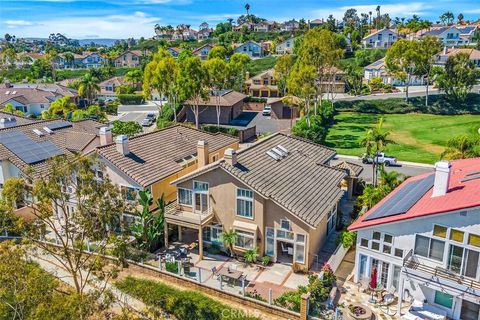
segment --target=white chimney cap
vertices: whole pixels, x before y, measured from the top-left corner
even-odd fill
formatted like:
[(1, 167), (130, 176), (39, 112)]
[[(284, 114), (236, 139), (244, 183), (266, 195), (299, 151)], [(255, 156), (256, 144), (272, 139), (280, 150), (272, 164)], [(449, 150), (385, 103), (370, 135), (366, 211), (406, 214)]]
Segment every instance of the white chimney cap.
[(128, 140), (128, 136), (126, 135), (118, 135), (115, 140), (118, 143), (122, 143)]
[(446, 160), (442, 160), (435, 163), (435, 167), (436, 169), (445, 170), (449, 170), (451, 166), (450, 162)]
[(208, 145), (208, 141), (204, 140), (199, 140), (197, 144), (199, 146), (204, 146)]
[(101, 127), (99, 130), (100, 134), (105, 134), (109, 132), (111, 132), (111, 128), (109, 127)]

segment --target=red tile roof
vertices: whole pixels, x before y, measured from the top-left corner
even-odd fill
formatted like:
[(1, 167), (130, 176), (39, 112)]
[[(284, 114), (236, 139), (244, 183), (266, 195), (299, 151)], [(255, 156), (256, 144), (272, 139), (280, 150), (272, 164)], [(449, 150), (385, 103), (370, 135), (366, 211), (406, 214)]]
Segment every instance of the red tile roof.
[[(480, 206), (480, 177), (480, 173), (474, 173), (480, 170), (480, 158), (474, 158), (461, 160), (451, 161), (451, 168), (448, 192), (444, 196), (431, 197), (433, 187), (428, 191), (405, 213), (366, 221), (365, 219), (378, 208), (381, 208), (384, 203), (401, 189), (411, 182), (421, 179), (432, 174), (429, 173), (410, 178), (403, 183), (379, 203), (372, 208), (353, 223), (348, 229), (351, 230), (356, 230), (368, 227), (431, 215)], [(465, 178), (479, 176), (477, 179), (466, 180)]]

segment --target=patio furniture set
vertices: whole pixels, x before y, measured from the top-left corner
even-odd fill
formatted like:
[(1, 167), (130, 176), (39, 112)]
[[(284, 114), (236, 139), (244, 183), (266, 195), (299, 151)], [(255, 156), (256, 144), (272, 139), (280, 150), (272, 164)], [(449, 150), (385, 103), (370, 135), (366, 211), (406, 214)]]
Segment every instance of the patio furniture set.
[(220, 281), (225, 281), (226, 283), (230, 283), (233, 285), (238, 285), (238, 282), (244, 282), (246, 278), (243, 273), (243, 272), (236, 270), (236, 269), (235, 265), (231, 265), (226, 268), (222, 268), (218, 270), (215, 266), (211, 270), (213, 275)]

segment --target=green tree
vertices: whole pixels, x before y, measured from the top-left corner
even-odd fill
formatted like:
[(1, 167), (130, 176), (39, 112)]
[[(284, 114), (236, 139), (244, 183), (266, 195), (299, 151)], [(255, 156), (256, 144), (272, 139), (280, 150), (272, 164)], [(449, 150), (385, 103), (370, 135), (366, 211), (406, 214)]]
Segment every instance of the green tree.
[(391, 171), (387, 172), (382, 164), (380, 167), (380, 172), (379, 181), (380, 185), (388, 187), (390, 190), (394, 190), (397, 186), (401, 184), (405, 177), (404, 175), (396, 171)]
[(449, 160), (454, 160), (461, 159), (472, 158), (480, 156), (480, 139), (465, 135), (459, 135), (448, 140), (447, 142), (445, 151), (442, 154), (442, 158)]
[(89, 104), (90, 104), (93, 99), (95, 98), (97, 93), (100, 89), (99, 85), (98, 84), (99, 80), (90, 73), (86, 73), (79, 81), (79, 83), (78, 94), (82, 97), (86, 99)]
[(367, 185), (364, 189), (363, 193), (357, 199), (357, 204), (362, 208), (362, 212), (365, 212), (370, 209), (378, 203), (390, 193), (391, 189), (387, 186), (380, 186), (376, 187), (372, 185)]
[[(105, 173), (100, 181), (97, 177), (94, 168), (98, 171), (104, 170), (104, 166), (94, 158), (79, 155), (74, 157), (55, 157), (47, 163), (48, 173), (38, 178), (38, 174), (32, 172), (25, 174), (23, 189), (27, 195), (25, 199), (35, 199), (35, 203), (26, 200), (26, 204), (34, 218), (30, 221), (25, 221), (23, 229), (18, 230), (26, 240), (33, 244), (30, 249), (36, 251), (38, 255), (57, 265), (71, 276), (75, 292), (81, 296), (87, 293), (87, 284), (94, 284), (98, 278), (107, 281), (116, 277), (118, 270), (111, 261), (102, 257), (107, 254), (116, 246), (126, 241), (126, 236), (115, 232), (116, 227), (121, 227), (121, 214), (127, 210), (126, 203), (120, 196), (120, 191), (117, 186), (113, 185)], [(80, 250), (85, 248), (86, 242), (95, 243), (97, 255), (86, 253)], [(76, 200), (74, 214), (70, 210), (72, 198)], [(104, 292), (105, 288), (98, 286), (98, 293)], [(9, 201), (16, 202), (17, 198)]]
[(124, 76), (126, 81), (130, 82), (131, 86), (134, 88), (138, 88), (139, 84), (142, 80), (143, 76), (142, 71), (139, 69), (135, 69), (128, 71)]
[(274, 70), (274, 77), (276, 81), (282, 96), (286, 96), (288, 78), (292, 69), (294, 62), (293, 56), (289, 54), (288, 55), (284, 55), (278, 58), (275, 65)]
[(217, 126), (220, 127), (220, 119), (222, 108), (220, 104), (220, 96), (221, 90), (225, 89), (228, 81), (228, 73), (224, 71), (227, 70), (227, 63), (223, 59), (219, 58), (212, 58), (204, 62), (204, 67), (206, 71), (207, 81), (207, 85), (211, 90), (211, 94), (215, 95), (215, 102), (217, 121)]
[(303, 110), (307, 125), (310, 126), (310, 119), (309, 121), (311, 102), (313, 97), (315, 93), (315, 86), (316, 72), (315, 67), (309, 64), (305, 64), (295, 63), (291, 72), (288, 78), (287, 83), (288, 92), (300, 98), (301, 100), (300, 109)]
[(72, 102), (68, 96), (65, 96), (61, 98), (56, 100), (50, 104), (50, 106), (47, 110), (42, 113), (42, 118), (44, 119), (67, 118), (68, 114), (76, 110), (76, 105)]
[(225, 60), (227, 53), (227, 49), (223, 46), (216, 46), (212, 48), (208, 54), (208, 59), (218, 58), (224, 60)]
[(74, 64), (74, 54), (71, 52), (67, 52), (64, 54), (64, 58), (67, 64), (70, 68), (72, 68), (74, 67), (73, 62)]
[(437, 81), (440, 89), (444, 91), (446, 96), (452, 101), (461, 102), (465, 101), (468, 94), (476, 83), (480, 74), (472, 60), (470, 60), (469, 54), (462, 52), (449, 57), (445, 65), (445, 69), (438, 75)]
[(247, 66), (250, 61), (250, 57), (246, 54), (242, 53), (234, 53), (230, 58), (227, 65), (228, 67), (229, 80), (228, 87), (240, 92), (244, 92), (244, 82), (246, 78)]
[(396, 77), (405, 82), (405, 92), (406, 96), (405, 99), (408, 103), (409, 95), (409, 87), (411, 82), (411, 78), (417, 69), (418, 57), (418, 41), (412, 40), (401, 39), (394, 43), (388, 51), (385, 59), (387, 70)]
[(224, 231), (221, 235), (221, 240), (224, 244), (227, 248), (228, 246), (231, 255), (233, 258), (234, 252), (233, 247), (235, 244), (238, 238), (238, 235), (236, 231), (232, 229), (228, 231)]
[(439, 17), (441, 22), (446, 25), (452, 25), (454, 20), (454, 14), (450, 11), (448, 11), (444, 13)]
[(195, 56), (196, 57), (189, 57), (180, 63), (179, 79), (179, 83), (181, 83), (180, 91), (184, 100), (189, 100), (191, 108), (195, 118), (195, 125), (197, 129), (200, 129), (199, 116), (199, 105), (202, 100), (205, 101), (207, 98), (206, 83), (207, 85), (207, 75), (205, 70), (199, 57)]
[(426, 85), (425, 106), (428, 107), (429, 87), (434, 68), (435, 56), (442, 48), (442, 43), (437, 37), (427, 36), (421, 38), (418, 43), (417, 53), (416, 58), (415, 67), (416, 65), (415, 75), (426, 78)]
[(112, 133), (116, 135), (126, 135), (130, 137), (132, 137), (142, 132), (142, 127), (139, 123), (135, 121), (131, 121), (123, 122), (119, 120), (116, 120), (112, 122)]

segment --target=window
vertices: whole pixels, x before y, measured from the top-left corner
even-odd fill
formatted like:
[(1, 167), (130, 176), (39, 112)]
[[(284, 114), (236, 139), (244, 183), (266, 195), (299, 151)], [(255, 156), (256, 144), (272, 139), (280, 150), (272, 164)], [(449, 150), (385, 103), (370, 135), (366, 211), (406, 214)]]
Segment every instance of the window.
[(437, 225), (434, 225), (433, 234), (433, 235), (438, 237), (445, 238), (447, 237), (447, 232), (448, 228), (446, 227), (441, 226)]
[(441, 306), (451, 309), (453, 305), (453, 296), (449, 294), (441, 292), (442, 291), (435, 291), (434, 303)]
[(368, 240), (363, 238), (360, 240), (360, 246), (363, 247), (368, 248)]
[(237, 234), (237, 238), (235, 244), (236, 247), (247, 249), (254, 249), (255, 237), (254, 233), (240, 230), (234, 230)]
[(453, 229), (451, 229), (450, 235), (450, 239), (457, 242), (463, 243), (464, 236), (464, 232), (459, 230)]
[(236, 215), (248, 218), (253, 218), (253, 192), (250, 190), (237, 188), (237, 196), (236, 200), (237, 206), (236, 211)]
[(428, 237), (417, 235), (416, 238), (414, 252), (418, 255), (439, 261), (443, 261), (443, 257), (445, 242), (440, 240), (432, 239)]
[(208, 183), (206, 182), (194, 181), (193, 186), (194, 184), (194, 189), (196, 192), (201, 191), (208, 191)]
[(296, 236), (295, 251), (295, 261), (299, 263), (305, 263), (305, 235), (301, 234), (297, 234)]
[(281, 219), (280, 221), (281, 229), (287, 230), (291, 230), (291, 228), (290, 221), (286, 219)]
[(454, 272), (468, 277), (475, 278), (477, 277), (477, 272), (479, 260), (479, 252), (460, 247), (455, 245), (451, 245), (450, 250), (448, 262), (448, 269)]
[(192, 206), (192, 190), (182, 188), (178, 188), (178, 203), (182, 205), (188, 206)]
[(396, 289), (398, 289), (400, 275), (401, 269), (401, 267), (394, 265), (393, 264), (393, 269), (392, 286)]
[(373, 242), (372, 240), (371, 249), (374, 250), (379, 251), (380, 249), (380, 244), (377, 242)]
[(373, 232), (373, 236), (371, 237), (375, 240), (379, 240), (380, 242), (381, 237), (381, 233), (379, 232)]
[(394, 254), (396, 257), (403, 258), (403, 250), (401, 249), (397, 249), (397, 247), (394, 251)]
[(478, 235), (473, 234), (469, 234), (468, 239), (468, 244), (472, 246), (480, 247), (480, 236)]
[(130, 201), (135, 201), (137, 197), (137, 190), (131, 187), (121, 186), (121, 188), (122, 194), (124, 199)]
[(384, 242), (391, 244), (393, 243), (393, 237), (391, 235), (385, 234), (384, 235)]
[(274, 248), (275, 244), (274, 237), (274, 229), (269, 227), (267, 227), (266, 230), (266, 244), (265, 255), (273, 257), (274, 255)]
[(277, 229), (276, 232), (276, 237), (280, 239), (294, 240), (294, 233), (292, 232)]
[(383, 253), (387, 254), (391, 254), (392, 249), (391, 246), (387, 245), (384, 244), (383, 247)]

